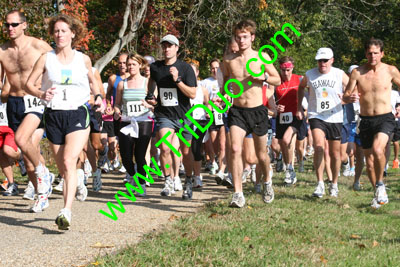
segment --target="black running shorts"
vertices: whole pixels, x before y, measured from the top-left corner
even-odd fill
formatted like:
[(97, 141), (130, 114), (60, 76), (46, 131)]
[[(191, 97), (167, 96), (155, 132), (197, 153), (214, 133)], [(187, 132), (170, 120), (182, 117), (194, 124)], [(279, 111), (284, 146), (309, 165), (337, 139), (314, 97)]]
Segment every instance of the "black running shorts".
[(265, 106), (261, 105), (253, 108), (245, 108), (241, 107), (233, 106), (229, 109), (228, 116), (228, 126), (230, 127), (234, 125), (237, 126), (246, 131), (246, 135), (253, 133), (258, 136), (262, 136), (268, 133), (268, 110)]

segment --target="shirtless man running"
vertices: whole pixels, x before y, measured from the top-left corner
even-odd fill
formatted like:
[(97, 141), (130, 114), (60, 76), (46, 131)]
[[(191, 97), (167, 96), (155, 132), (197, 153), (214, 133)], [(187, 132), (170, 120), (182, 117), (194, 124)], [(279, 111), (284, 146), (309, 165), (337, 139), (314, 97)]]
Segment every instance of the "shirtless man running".
[[(268, 112), (266, 107), (262, 104), (262, 86), (264, 81), (272, 85), (280, 85), (281, 81), (279, 74), (272, 64), (265, 64), (259, 59), (258, 52), (252, 49), (252, 44), (255, 38), (256, 24), (253, 20), (243, 20), (235, 26), (233, 33), (239, 46), (239, 53), (233, 54), (229, 54), (223, 58), (225, 67), (224, 78), (225, 83), (229, 79), (237, 79), (243, 86), (243, 91), (239, 97), (234, 99), (233, 105), (230, 109), (228, 115), (228, 124), (230, 128), (231, 146), (231, 153), (230, 160), (235, 192), (229, 206), (242, 208), (246, 202), (243, 194), (241, 177), (243, 172), (242, 149), (243, 141), (246, 135), (253, 133), (254, 143), (257, 157), (264, 175), (264, 186), (263, 201), (270, 204), (274, 198), (274, 194), (272, 186), (272, 177), (269, 176), (269, 169), (270, 163), (267, 150)], [(231, 82), (234, 95), (239, 95), (241, 90), (237, 83)], [(271, 60), (267, 54), (263, 53), (264, 60)], [(254, 77), (257, 73), (262, 73), (259, 77)], [(249, 68), (245, 67), (250, 59)], [(254, 74), (250, 75), (249, 70)]]
[[(5, 26), (10, 40), (2, 45), (0, 51), (0, 63), (10, 84), (10, 91), (2, 91), (2, 95), (8, 95), (7, 114), (10, 128), (17, 133), (15, 135), (15, 140), (23, 153), (29, 179), (33, 184), (39, 195), (37, 200), (31, 210), (34, 212), (39, 212), (48, 207), (48, 197), (51, 192), (51, 175), (48, 170), (38, 148), (44, 131), (42, 126), (39, 130), (38, 128), (43, 116), (43, 107), (40, 103), (39, 99), (26, 94), (24, 87), (36, 61), (42, 54), (53, 49), (46, 42), (24, 34), (27, 24), (25, 15), (17, 10), (7, 12)], [(42, 79), (38, 79), (39, 84)]]
[(365, 47), (366, 57), (368, 62), (352, 71), (344, 96), (344, 101), (355, 102), (359, 99), (360, 103), (360, 113), (361, 121), (359, 126), (360, 138), (366, 159), (367, 173), (371, 183), (375, 189), (375, 194), (371, 204), (372, 208), (379, 208), (383, 205), (389, 202), (385, 187), (383, 183), (383, 173), (386, 162), (385, 153), (385, 148), (396, 126), (394, 116), (392, 113), (391, 101), (392, 82), (400, 88), (400, 72), (396, 67), (380, 62), (384, 54), (384, 45), (382, 40), (372, 38), (366, 42)]

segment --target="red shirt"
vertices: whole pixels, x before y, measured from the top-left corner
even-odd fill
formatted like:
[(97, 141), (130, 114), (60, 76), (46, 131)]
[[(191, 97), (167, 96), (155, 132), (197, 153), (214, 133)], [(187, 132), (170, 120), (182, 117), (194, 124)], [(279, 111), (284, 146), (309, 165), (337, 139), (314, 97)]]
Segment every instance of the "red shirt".
[(297, 109), (297, 93), (298, 87), (300, 83), (300, 78), (302, 78), (302, 76), (294, 74), (292, 74), (291, 77), (290, 81), (286, 81), (276, 88), (276, 100), (277, 104), (283, 105), (285, 106), (284, 111), (285, 112), (292, 112), (293, 116), (295, 116)]

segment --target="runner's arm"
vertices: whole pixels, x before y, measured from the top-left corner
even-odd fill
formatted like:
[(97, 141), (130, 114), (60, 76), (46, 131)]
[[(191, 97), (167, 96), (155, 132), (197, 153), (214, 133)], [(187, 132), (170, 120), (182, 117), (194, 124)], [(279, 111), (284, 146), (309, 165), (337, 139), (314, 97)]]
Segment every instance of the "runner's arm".
[(114, 105), (114, 119), (118, 121), (121, 116), (121, 110), (122, 96), (124, 88), (124, 82), (122, 81), (121, 80), (118, 84), (116, 93), (116, 97)]
[[(111, 105), (111, 98), (113, 94), (113, 85), (116, 79), (116, 75), (114, 74), (110, 76), (108, 80), (108, 84), (106, 96), (107, 102), (108, 105), (110, 103)], [(114, 101), (115, 103), (115, 98)]]
[(346, 87), (342, 100), (346, 103), (352, 103), (356, 102), (359, 98), (359, 96), (358, 91), (356, 87), (357, 83), (357, 78), (359, 74), (358, 70), (356, 69), (354, 69), (351, 74)]
[(1, 102), (3, 103), (7, 103), (10, 90), (11, 87), (7, 79), (5, 77), (5, 81), (1, 89)]
[[(86, 55), (84, 55), (84, 61), (85, 65), (88, 70), (88, 73), (87, 73), (89, 81), (89, 85), (92, 93), (94, 96), (94, 101), (95, 101), (94, 105), (99, 107), (96, 111), (104, 112), (104, 107), (102, 99), (103, 97), (100, 91), (100, 89), (98, 84), (96, 81), (92, 71), (92, 66), (90, 58)], [(96, 97), (99, 95), (101, 95), (101, 97)]]
[(302, 100), (304, 97), (304, 90), (307, 86), (307, 76), (304, 76), (299, 85), (297, 92), (297, 108), (296, 117), (300, 120), (302, 120), (304, 117), (304, 113), (302, 105)]
[(154, 94), (156, 87), (156, 82), (151, 78), (148, 79), (147, 90), (147, 96), (151, 96), (151, 99), (146, 99), (146, 102), (151, 105), (153, 105), (153, 106), (157, 104), (157, 102), (154, 96)]
[[(279, 86), (281, 83), (281, 79), (279, 74), (273, 64), (264, 64), (266, 63), (262, 64), (265, 66), (265, 72), (268, 76), (265, 80), (267, 83), (275, 86)], [(264, 58), (268, 60), (269, 61), (271, 61), (271, 59), (269, 55), (265, 53), (262, 53)]]
[(100, 93), (103, 97), (104, 98), (105, 98), (105, 94), (103, 85), (99, 71), (96, 69), (95, 68), (94, 75), (94, 79), (97, 83), (98, 87), (100, 91)]
[(391, 69), (391, 71), (393, 79), (392, 78), (393, 83), (395, 83), (398, 87), (399, 92), (400, 90), (400, 73), (398, 69), (396, 67), (392, 66)]
[(50, 91), (52, 91), (50, 87), (47, 91), (42, 91), (40, 90), (40, 86), (35, 86), (37, 80), (41, 77), (45, 70), (45, 65), (47, 56), (46, 54), (42, 54), (38, 60), (36, 62), (30, 75), (29, 76), (27, 81), (25, 85), (25, 92), (33, 96), (46, 100), (46, 101), (51, 100), (52, 97)]

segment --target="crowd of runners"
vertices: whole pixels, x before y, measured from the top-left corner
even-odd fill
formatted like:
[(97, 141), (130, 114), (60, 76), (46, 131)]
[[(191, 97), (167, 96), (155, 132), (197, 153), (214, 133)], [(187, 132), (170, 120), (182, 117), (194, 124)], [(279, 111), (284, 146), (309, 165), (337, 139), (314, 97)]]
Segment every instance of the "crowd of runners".
[[(24, 13), (14, 10), (7, 13), (4, 24), (10, 40), (2, 45), (0, 52), (1, 74), (0, 137), (0, 164), (6, 179), (2, 185), (4, 197), (19, 195), (18, 185), (14, 182), (12, 166), (17, 161), (23, 175), (26, 171), (29, 181), (22, 198), (33, 200), (31, 212), (41, 212), (49, 206), (49, 197), (57, 180), (54, 190), (63, 192), (64, 206), (55, 220), (60, 230), (67, 230), (71, 223), (71, 211), (74, 198), (84, 202), (88, 193), (87, 185), (91, 176), (93, 192), (102, 192), (101, 173), (114, 169), (126, 174), (125, 182), (136, 185), (133, 176), (137, 173), (146, 176), (144, 165), (152, 166), (150, 156), (155, 158), (163, 173), (164, 186), (160, 193), (166, 198), (182, 190), (182, 200), (193, 199), (193, 189), (203, 187), (201, 171), (203, 161), (205, 170), (215, 177), (216, 182), (234, 190), (230, 206), (242, 208), (245, 204), (242, 186), (250, 176), (256, 192), (261, 194), (265, 204), (274, 201), (273, 176), (273, 163), (277, 172), (285, 172), (284, 184), (291, 186), (297, 182), (297, 173), (305, 172), (304, 159), (313, 155), (313, 163), (317, 181), (312, 196), (320, 198), (325, 194), (324, 171), (328, 179), (330, 197), (339, 197), (338, 177), (341, 171), (344, 176), (354, 176), (353, 190), (361, 190), (360, 178), (365, 162), (367, 174), (375, 191), (371, 206), (377, 208), (389, 202), (383, 179), (389, 157), (390, 142), (400, 139), (400, 131), (395, 118), (400, 116), (400, 109), (396, 111), (399, 94), (391, 88), (393, 83), (400, 87), (400, 74), (397, 68), (381, 62), (384, 45), (381, 40), (372, 38), (364, 44), (367, 63), (361, 66), (351, 65), (347, 73), (333, 66), (334, 56), (332, 49), (323, 47), (315, 53), (316, 67), (307, 71), (304, 76), (294, 74), (295, 62), (291, 56), (279, 58), (279, 71), (272, 65), (259, 60), (259, 53), (251, 47), (255, 39), (256, 25), (252, 20), (243, 20), (235, 26), (232, 37), (227, 43), (222, 61), (216, 58), (207, 63), (211, 76), (203, 80), (199, 79), (199, 62), (193, 59), (184, 61), (177, 58), (180, 45), (179, 39), (169, 33), (160, 40), (163, 58), (157, 61), (151, 56), (123, 53), (118, 56), (119, 73), (110, 76), (104, 87), (99, 72), (93, 67), (89, 57), (74, 49), (85, 32), (82, 23), (66, 15), (54, 16), (49, 23), (49, 34), (54, 38), (55, 48), (41, 40), (24, 34), (27, 24)], [(46, 136), (55, 159), (59, 175), (58, 180), (47, 168), (38, 143)], [(191, 116), (197, 123), (197, 127), (184, 115), (195, 104), (201, 104), (213, 112), (213, 117), (205, 109), (196, 108)], [(146, 180), (138, 179), (144, 192), (136, 194), (140, 197), (146, 197)], [(398, 144), (396, 144), (393, 167), (398, 167)], [(262, 59), (271, 60), (268, 54), (262, 53)], [(233, 82), (227, 83), (231, 78), (240, 81), (241, 85)], [(228, 97), (240, 93), (240, 97), (234, 98)], [(226, 94), (225, 87), (231, 92)]]

